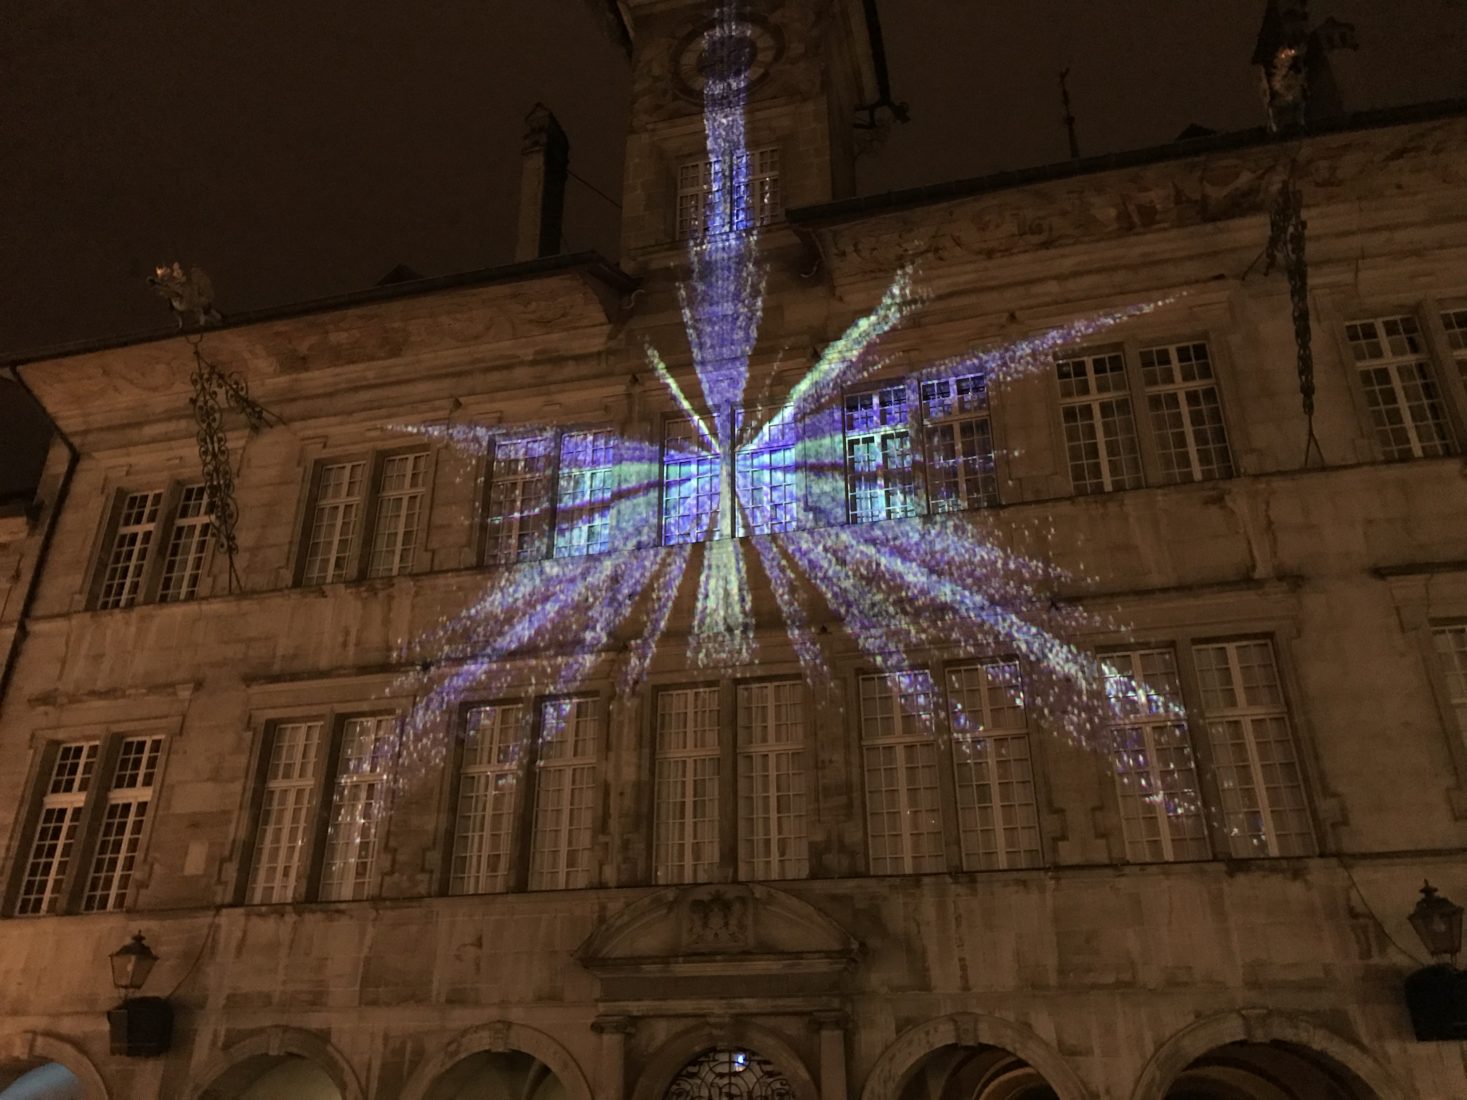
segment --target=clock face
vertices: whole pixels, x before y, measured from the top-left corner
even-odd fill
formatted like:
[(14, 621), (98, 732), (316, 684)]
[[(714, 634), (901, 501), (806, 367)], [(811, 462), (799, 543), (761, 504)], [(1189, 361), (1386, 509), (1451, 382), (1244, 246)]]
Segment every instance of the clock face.
[(708, 40), (713, 29), (712, 24), (703, 26), (683, 39), (676, 53), (675, 80), (678, 92), (689, 99), (700, 100), (708, 77), (721, 75), (730, 79), (741, 78), (750, 89), (762, 80), (781, 52), (781, 43), (776, 30), (760, 21), (752, 19), (739, 19), (734, 22), (730, 40), (723, 43), (717, 51), (710, 51)]

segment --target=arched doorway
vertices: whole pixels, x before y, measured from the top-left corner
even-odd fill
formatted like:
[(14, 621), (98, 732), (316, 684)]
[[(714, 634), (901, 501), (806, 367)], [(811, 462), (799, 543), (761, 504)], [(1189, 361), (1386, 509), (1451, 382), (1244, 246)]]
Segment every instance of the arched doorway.
[(1298, 1045), (1284, 1042), (1235, 1041), (1213, 1048), (1184, 1068), (1165, 1093), (1165, 1100), (1376, 1100), (1377, 1094), (1345, 1066), (1317, 1052)]
[(438, 1077), (426, 1094), (425, 1100), (568, 1100), (567, 1090), (557, 1075), (546, 1065), (532, 1055), (521, 1051), (482, 1051), (463, 1058)]
[(87, 1100), (85, 1086), (73, 1072), (61, 1063), (52, 1061), (33, 1066), (22, 1063), (0, 1064), (0, 1100)]
[(898, 1100), (1058, 1100), (1058, 1093), (1037, 1069), (1010, 1051), (991, 1045), (966, 1046), (949, 1044), (932, 1051), (915, 1067), (899, 1094)]
[(300, 1055), (284, 1054), (280, 1055), (257, 1055), (234, 1065), (214, 1080), (201, 1094), (201, 1100), (278, 1100), (284, 1096), (294, 1100), (344, 1100), (341, 1091), (328, 1072), (314, 1061)]
[(789, 1080), (767, 1059), (754, 1050), (730, 1046), (722, 1046), (705, 1050), (686, 1064), (673, 1079), (664, 1094), (665, 1100), (792, 1100), (795, 1094)]

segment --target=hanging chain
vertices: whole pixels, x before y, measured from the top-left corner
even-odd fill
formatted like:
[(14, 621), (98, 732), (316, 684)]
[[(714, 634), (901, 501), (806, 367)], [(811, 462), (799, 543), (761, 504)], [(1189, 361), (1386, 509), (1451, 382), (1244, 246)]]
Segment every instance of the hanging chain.
[(1323, 465), (1323, 455), (1314, 429), (1315, 395), (1316, 391), (1312, 350), (1312, 331), (1306, 250), (1307, 222), (1303, 213), (1303, 200), (1291, 165), (1290, 172), (1276, 193), (1270, 213), (1269, 235), (1264, 269), (1265, 275), (1282, 266), (1289, 288), (1299, 387), (1306, 422), (1305, 467), (1314, 454)]

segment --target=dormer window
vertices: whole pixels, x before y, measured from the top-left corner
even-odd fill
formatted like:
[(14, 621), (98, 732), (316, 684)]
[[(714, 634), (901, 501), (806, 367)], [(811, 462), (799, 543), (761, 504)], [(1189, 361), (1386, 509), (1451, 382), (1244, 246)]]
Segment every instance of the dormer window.
[[(725, 225), (747, 228), (771, 225), (782, 216), (783, 208), (780, 174), (780, 155), (777, 147), (766, 147), (730, 158), (729, 175), (742, 163), (747, 172), (747, 188), (741, 200), (744, 205), (741, 219), (732, 209), (719, 211)], [(708, 232), (714, 213), (710, 208), (710, 196), (714, 194), (712, 162), (705, 158), (682, 163), (678, 172), (677, 215), (677, 238), (681, 240), (701, 238)], [(733, 204), (738, 187), (724, 187), (717, 201)]]

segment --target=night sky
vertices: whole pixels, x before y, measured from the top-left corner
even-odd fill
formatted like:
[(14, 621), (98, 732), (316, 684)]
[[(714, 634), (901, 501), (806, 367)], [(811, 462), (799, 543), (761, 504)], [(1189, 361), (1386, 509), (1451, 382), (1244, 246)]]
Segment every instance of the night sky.
[[(366, 0), (349, 5), (205, 1), (189, 5), (15, 4), (7, 10), (0, 48), (7, 95), (0, 97), (0, 192), (9, 247), (0, 275), (0, 360), (67, 343), (124, 335), (170, 324), (166, 307), (142, 281), (155, 263), (177, 258), (210, 272), (224, 313), (301, 301), (368, 287), (399, 262), (429, 276), (490, 266), (512, 259), (522, 116), (539, 99), (555, 110), (570, 137), (572, 171), (616, 199), (629, 83), (627, 60), (579, 0), (443, 0), (430, 6)], [(860, 166), (860, 189), (872, 193), (1061, 160), (1067, 155), (1056, 82), (1067, 65), (1084, 155), (1166, 143), (1192, 121), (1217, 130), (1248, 128), (1263, 121), (1250, 56), (1264, 0), (879, 0), (894, 95), (911, 105), (912, 120)], [(1357, 23), (1361, 50), (1344, 58), (1343, 80), (1351, 110), (1467, 96), (1467, 0), (1314, 0), (1313, 13)], [(617, 254), (617, 208), (575, 180), (568, 193), (565, 248)], [(0, 495), (27, 477), (14, 424), (15, 388), (0, 381)]]

